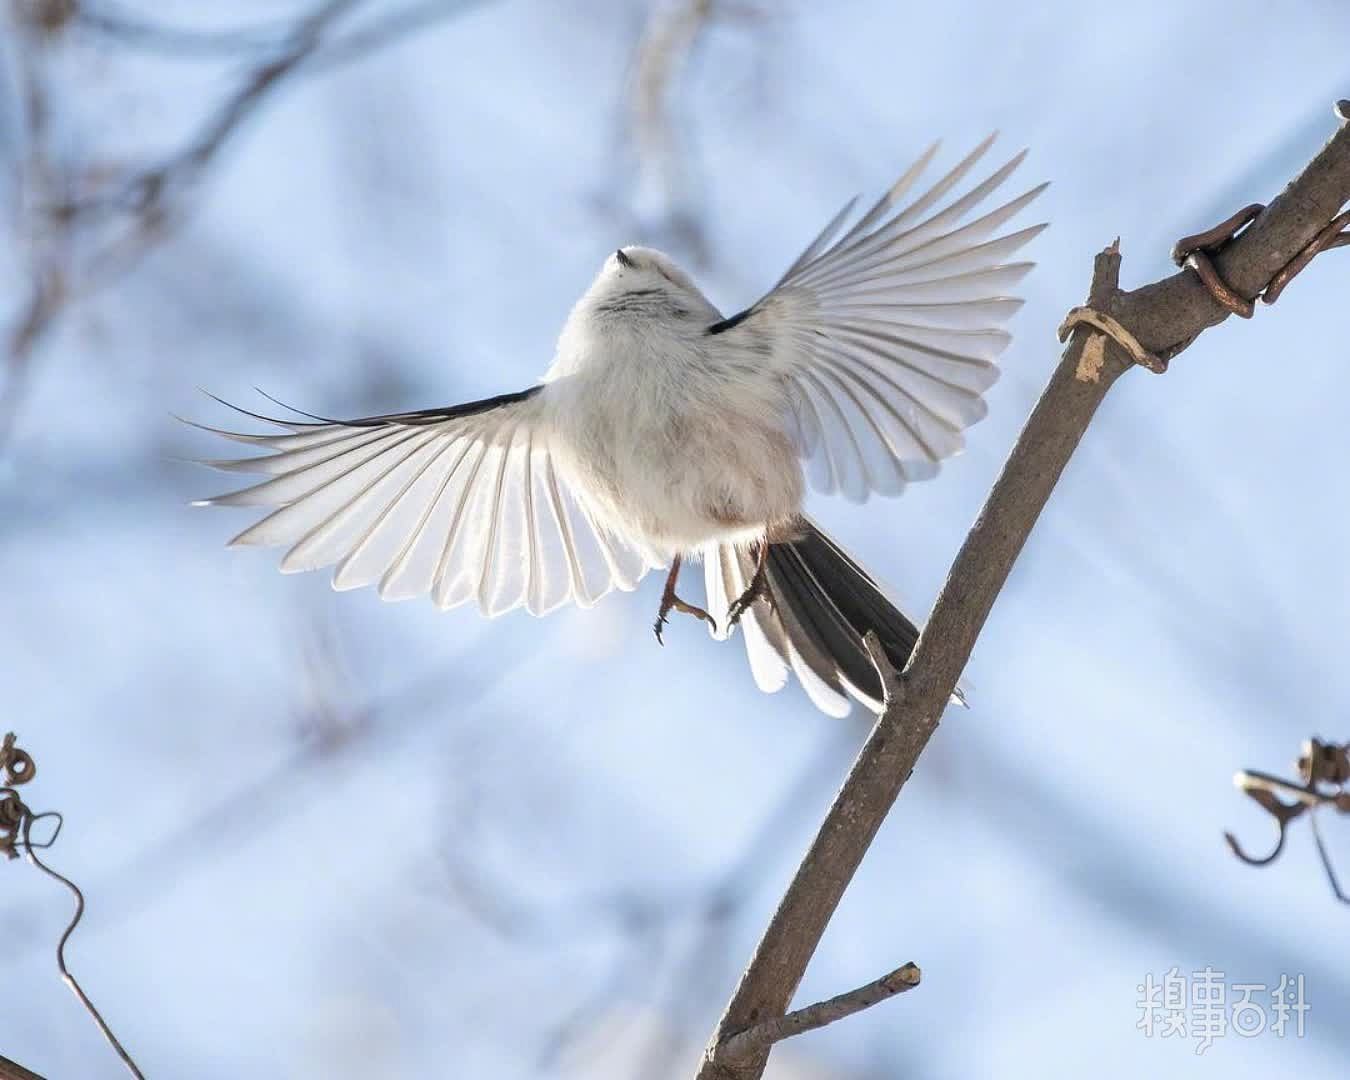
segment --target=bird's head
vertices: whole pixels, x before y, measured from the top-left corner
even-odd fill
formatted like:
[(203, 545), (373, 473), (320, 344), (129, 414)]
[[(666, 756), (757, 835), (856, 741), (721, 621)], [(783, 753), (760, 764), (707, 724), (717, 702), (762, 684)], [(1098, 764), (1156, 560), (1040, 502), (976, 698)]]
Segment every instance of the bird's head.
[(619, 249), (607, 258), (587, 294), (593, 316), (602, 318), (665, 319), (706, 318), (709, 305), (689, 276), (664, 253), (650, 248), (631, 245)]

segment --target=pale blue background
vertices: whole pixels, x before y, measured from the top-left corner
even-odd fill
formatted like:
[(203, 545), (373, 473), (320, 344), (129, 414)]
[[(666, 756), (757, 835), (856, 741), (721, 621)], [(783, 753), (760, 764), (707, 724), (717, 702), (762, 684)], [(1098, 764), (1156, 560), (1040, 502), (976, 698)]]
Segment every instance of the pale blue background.
[[(17, 729), (42, 771), (27, 797), (68, 819), (51, 861), (85, 887), (91, 908), (69, 951), (75, 970), (151, 1077), (685, 1077), (865, 728), (819, 716), (795, 687), (772, 699), (755, 692), (742, 652), (677, 619), (662, 652), (649, 635), (659, 584), (541, 622), (331, 593), (323, 576), (279, 577), (271, 555), (222, 549), (245, 519), (186, 507), (229, 480), (169, 460), (221, 451), (166, 415), (227, 420), (194, 386), (249, 403), (252, 385), (325, 415), (426, 407), (524, 387), (543, 369), (566, 311), (608, 253), (625, 241), (669, 242), (661, 190), (640, 182), (625, 134), (624, 87), (645, 4), (487, 2), (365, 62), (288, 85), (228, 150), (188, 227), (127, 279), (79, 306), (40, 351), (0, 478), (0, 729)], [(1348, 737), (1345, 303), (1350, 251), (1320, 259), (1275, 307), (1208, 333), (1163, 379), (1135, 372), (1119, 384), (1067, 472), (991, 617), (968, 671), (973, 710), (949, 715), (837, 914), (798, 998), (826, 997), (913, 958), (925, 977), (917, 992), (778, 1049), (769, 1075), (783, 1079), (1332, 1075), (1350, 1058), (1350, 979), (1342, 962), (1350, 911), (1332, 900), (1305, 828), (1273, 869), (1249, 870), (1226, 852), (1225, 827), (1262, 849), (1267, 822), (1230, 784), (1242, 766), (1284, 773), (1306, 736)], [(1031, 219), (1050, 218), (988, 418), (937, 481), (859, 508), (820, 499), (812, 510), (921, 616), (1057, 356), (1054, 327), (1085, 294), (1093, 252), (1120, 235), (1126, 287), (1168, 274), (1171, 241), (1276, 192), (1331, 132), (1331, 102), (1350, 95), (1350, 8), (1341, 2), (762, 4), (762, 18), (724, 20), (699, 44), (673, 109), (710, 255), (697, 276), (730, 311), (753, 299), (848, 195), (879, 190), (936, 135), (948, 161), (995, 127), (1005, 152), (1030, 145), (1025, 181), (1054, 180)], [(122, 162), (175, 145), (238, 74), (228, 61), (117, 54), (102, 37), (74, 34), (51, 69), (69, 150)], [(0, 1051), (53, 1079), (117, 1077), (120, 1067), (56, 977), (50, 953), (69, 906), (55, 885), (18, 863), (0, 868)], [(1136, 1032), (1136, 985), (1174, 965), (1272, 985), (1283, 971), (1307, 973), (1307, 1038), (1225, 1038), (1208, 1051)], [(7, 322), (22, 295), (22, 240), (11, 230), (0, 257)], [(191, 26), (194, 5), (143, 3), (140, 10)], [(1326, 827), (1350, 877), (1347, 824)], [(240, 21), (282, 8), (253, 2)]]

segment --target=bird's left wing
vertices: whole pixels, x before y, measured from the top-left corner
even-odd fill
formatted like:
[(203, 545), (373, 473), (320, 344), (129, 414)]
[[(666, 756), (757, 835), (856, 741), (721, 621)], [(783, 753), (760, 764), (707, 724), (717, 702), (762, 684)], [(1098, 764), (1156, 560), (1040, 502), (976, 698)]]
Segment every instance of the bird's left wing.
[(787, 422), (815, 489), (862, 501), (872, 492), (897, 495), (909, 481), (935, 476), (939, 462), (963, 447), (963, 429), (986, 415), (982, 394), (998, 377), (995, 359), (1012, 338), (999, 327), (1022, 303), (1006, 294), (1034, 265), (1007, 260), (1046, 226), (1038, 225), (999, 236), (1000, 228), (1044, 189), (1044, 184), (967, 220), (1008, 178), (1026, 155), (1021, 152), (970, 190), (940, 205), (989, 150), (992, 136), (914, 200), (902, 206), (900, 202), (934, 156), (936, 144), (857, 222), (841, 234), (857, 200), (844, 207), (785, 273), (773, 290), (750, 308), (708, 329), (768, 360), (768, 366), (787, 383), (791, 412)]
[(232, 545), (288, 546), (280, 569), (294, 573), (336, 564), (333, 583), (338, 590), (376, 584), (382, 599), (397, 600), (429, 593), (442, 609), (474, 600), (485, 615), (494, 616), (522, 605), (541, 616), (570, 600), (588, 607), (613, 588), (631, 590), (649, 567), (642, 555), (600, 525), (554, 467), (546, 421), (539, 399), (543, 387), (452, 407), (342, 421), (290, 421), (231, 408), (285, 429), (283, 434), (255, 435), (205, 429), (270, 452), (262, 456), (203, 463), (225, 471), (264, 474), (269, 480), (198, 504), (269, 507), (268, 515), (233, 539)]

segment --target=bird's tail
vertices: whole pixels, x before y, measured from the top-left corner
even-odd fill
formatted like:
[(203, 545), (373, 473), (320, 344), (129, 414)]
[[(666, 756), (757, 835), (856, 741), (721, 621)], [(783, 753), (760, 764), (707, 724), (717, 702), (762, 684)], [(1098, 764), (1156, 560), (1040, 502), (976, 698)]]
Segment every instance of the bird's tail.
[[(892, 666), (902, 670), (917, 640), (918, 628), (901, 612), (866, 571), (810, 519), (802, 515), (792, 538), (770, 543), (766, 561), (767, 595), (756, 601), (741, 620), (749, 660), (757, 685), (773, 693), (786, 683), (788, 670), (795, 673), (815, 705), (834, 716), (848, 713), (850, 696), (874, 712), (881, 710), (881, 683), (862, 640), (868, 630), (875, 631)], [(754, 574), (754, 553), (722, 543), (706, 560), (705, 575), (710, 610), (719, 619), (728, 602), (742, 593)]]

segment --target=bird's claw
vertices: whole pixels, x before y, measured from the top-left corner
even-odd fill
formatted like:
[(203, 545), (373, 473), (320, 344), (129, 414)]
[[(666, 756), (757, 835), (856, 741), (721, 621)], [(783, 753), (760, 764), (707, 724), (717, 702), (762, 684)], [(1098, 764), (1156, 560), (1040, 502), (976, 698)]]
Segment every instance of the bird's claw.
[(751, 596), (747, 599), (748, 593), (733, 601), (728, 610), (728, 628), (738, 625), (745, 612), (749, 610), (755, 598)]
[(673, 610), (688, 614), (708, 623), (716, 634), (718, 628), (716, 620), (705, 610), (682, 600), (677, 597), (670, 597), (668, 603), (663, 601), (653, 628), (655, 636), (659, 644), (664, 645), (662, 630), (668, 621), (668, 613)]
[(718, 633), (718, 625), (714, 617), (710, 614), (702, 609), (695, 608), (687, 613), (695, 615), (705, 621), (709, 624), (714, 634)]
[(737, 625), (741, 619), (757, 600), (764, 599), (772, 605), (772, 597), (765, 587), (763, 576), (756, 576), (749, 587), (728, 607), (728, 629)]

